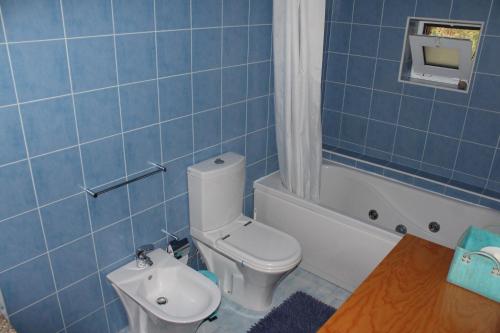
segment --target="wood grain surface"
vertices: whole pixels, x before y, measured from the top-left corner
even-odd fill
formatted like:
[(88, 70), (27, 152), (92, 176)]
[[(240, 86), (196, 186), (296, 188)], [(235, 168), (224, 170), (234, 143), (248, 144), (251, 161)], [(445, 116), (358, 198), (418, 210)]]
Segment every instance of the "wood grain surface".
[(453, 250), (411, 235), (406, 235), (395, 247), (318, 332), (323, 333), (369, 333), (373, 332), (388, 333), (396, 332), (455, 333), (500, 333), (500, 304), (447, 282), (446, 278), (453, 255)]
[(4, 316), (0, 313), (0, 333), (16, 333), (16, 331), (12, 327)]

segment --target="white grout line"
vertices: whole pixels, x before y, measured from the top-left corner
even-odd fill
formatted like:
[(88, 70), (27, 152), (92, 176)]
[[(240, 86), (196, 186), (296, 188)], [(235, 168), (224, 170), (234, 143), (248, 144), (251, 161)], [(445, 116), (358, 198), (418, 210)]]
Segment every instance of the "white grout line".
[[(455, 175), (458, 158), (459, 157), (462, 144), (464, 142), (463, 137), (467, 121), (468, 113), (471, 107), (471, 102), (473, 93), (476, 86), (477, 80), (478, 82), (477, 74), (474, 74), (473, 79), (472, 85), (469, 91), (468, 101), (463, 124), (459, 138), (459, 143), (454, 162), (450, 179), (453, 179), (454, 175)], [(484, 38), (476, 60), (476, 64), (479, 64), (485, 47), (484, 42)], [(492, 10), (493, 5), (493, 1), (491, 1), (487, 18), (485, 22), (489, 22)], [(482, 28), (485, 29), (485, 27)]]
[[(389, 62), (399, 63), (399, 60), (390, 59), (377, 56), (371, 56), (362, 54), (346, 52), (334, 51), (327, 51), (328, 54), (332, 54), (345, 55), (345, 56), (349, 55), (358, 57), (362, 58), (371, 59), (376, 60), (374, 59), (383, 60)], [(378, 28), (380, 26), (373, 26)]]
[[(379, 92), (387, 93), (388, 94), (401, 96), (410, 97), (421, 100), (432, 100), (432, 98), (423, 97), (409, 94), (403, 90), (399, 93), (397, 92), (385, 90), (379, 88), (375, 88), (372, 90)], [(459, 107), (466, 108), (468, 105), (454, 103), (447, 101), (437, 99), (436, 102), (438, 103), (456, 106)], [(481, 111), (499, 114), (500, 110), (490, 110), (475, 106), (470, 108)], [(347, 83), (344, 85), (351, 87), (362, 88), (360, 89), (370, 90), (370, 88), (364, 86), (356, 85), (351, 83)], [(324, 81), (326, 82), (339, 85), (343, 85), (343, 82), (326, 80)], [(437, 89), (432, 87), (425, 87), (431, 89)], [(474, 72), (474, 75), (482, 73)]]
[[(83, 191), (78, 192), (55, 200), (42, 205), (38, 206), (38, 208), (44, 208), (63, 201), (82, 194), (87, 194)], [(229, 143), (233, 141), (245, 138), (247, 134), (252, 134), (274, 126), (270, 126), (268, 127), (260, 128), (254, 131), (238, 136), (230, 138), (221, 142), (223, 144)], [(26, 211), (21, 212), (7, 218), (0, 220), (0, 223), (5, 222), (12, 219), (28, 213), (37, 210), (37, 208), (33, 208)], [(101, 188), (114, 183), (124, 180), (126, 177), (124, 176), (119, 178), (111, 180), (101, 184), (97, 185), (92, 188)], [(171, 163), (185, 158), (192, 155), (193, 151), (187, 154), (170, 160), (165, 163)], [(155, 169), (152, 167), (133, 173), (129, 174), (128, 177), (132, 177), (143, 173), (151, 169)], [(214, 147), (218, 145), (217, 143), (216, 145), (207, 147), (193, 152), (198, 153)], [(135, 217), (135, 213), (130, 215)]]
[(23, 215), (26, 214), (33, 212), (38, 210), (38, 207), (34, 207), (26, 211), (24, 211), (0, 220), (0, 223), (2, 223), (12, 219), (14, 219)]
[[(328, 29), (328, 31), (325, 31), (325, 34), (328, 34), (328, 38), (324, 41), (327, 44), (323, 46), (323, 50), (327, 53), (326, 57), (326, 61), (323, 65), (324, 70), (323, 71), (324, 75), (323, 80), (323, 89), (321, 95), (321, 104), (324, 108), (324, 101), (326, 89), (327, 76), (328, 70), (328, 66), (331, 52), (329, 51), (330, 41), (332, 37), (331, 31), (332, 29), (332, 23), (328, 23), (328, 19), (325, 23), (325, 29), (329, 28)], [(330, 18), (332, 18), (334, 14), (335, 1), (338, 1), (336, 0), (332, 0), (331, 5), (330, 14)], [(324, 56), (323, 54), (323, 58), (324, 60)], [(328, 16), (328, 14), (325, 15)]]
[(346, 88), (348, 72), (350, 55), (351, 49), (351, 44), (352, 30), (354, 18), (354, 10), (356, 2), (356, 0), (353, 0), (350, 26), (349, 35), (349, 39), (347, 47), (347, 54), (345, 74), (344, 81), (343, 94), (341, 107), (342, 111), (342, 113), (340, 117), (339, 130), (339, 138), (341, 137), (344, 113), (344, 109), (346, 94)]
[[(221, 68), (220, 75), (220, 116), (219, 114), (220, 122), (220, 132), (219, 130), (220, 140), (218, 141), (222, 142), (223, 134), (223, 79), (223, 75), (224, 71), (222, 68), (224, 64), (223, 59), (224, 61), (224, 28), (221, 28), (220, 35), (221, 42), (220, 55), (220, 64)], [(224, 0), (221, 0), (221, 26), (224, 27)], [(220, 148), (219, 153), (222, 154), (223, 152), (223, 146), (220, 142)]]
[(495, 164), (496, 156), (498, 153), (500, 145), (500, 136), (499, 134), (497, 141), (497, 145), (493, 155), (489, 170), (488, 175), (486, 179), (486, 183), (483, 190), (482, 194), (484, 194), (487, 190), (490, 183), (492, 181), (491, 178), (493, 171), (494, 166)]
[[(431, 108), (428, 120), (427, 127), (425, 132), (425, 136), (424, 145), (422, 151), (419, 165), (419, 169), (421, 169), (424, 160), (426, 148), (427, 148), (427, 144), (429, 136), (429, 134), (433, 134), (430, 130), (431, 123), (434, 109), (435, 105), (435, 98), (437, 93), (437, 89), (435, 89), (434, 92), (432, 101), (431, 106)], [(458, 150), (458, 145), (457, 148)]]
[[(123, 132), (124, 129), (122, 112), (121, 91), (120, 87), (117, 89), (118, 97), (119, 114), (120, 122), (120, 130), (122, 138), (122, 150), (124, 163), (125, 173), (125, 179), (128, 179), (128, 169), (126, 156), (125, 141), (125, 136)], [(111, 13), (112, 21), (113, 41), (114, 49), (115, 67), (117, 83), (118, 85), (120, 82), (118, 66), (118, 60), (116, 42), (116, 27), (114, 13), (114, 0), (110, 0), (111, 2)], [(133, 230), (132, 213), (130, 192), (130, 188), (128, 185), (126, 186), (127, 192), (128, 208), (129, 212), (131, 233), (132, 237), (133, 248), (136, 249), (135, 239)]]
[[(66, 30), (64, 13), (63, 2), (64, 1), (60, 0), (60, 6), (63, 29), (66, 57), (68, 69), (68, 76), (69, 80), (73, 112), (79, 154), (81, 171), (82, 175), (83, 187), (86, 188), (86, 183), (85, 168), (84, 168), (82, 152), (80, 144), (80, 136), (78, 126), (78, 121), (76, 113), (76, 108), (74, 94), (74, 86), (72, 78), (70, 58), (69, 59), (68, 42), (65, 35), (67, 35)], [(90, 237), (91, 237), (94, 254), (94, 259), (97, 267), (98, 263), (97, 252), (95, 242), (91, 217), (90, 207), (89, 203), (88, 196), (85, 195), (85, 199), (88, 217), (88, 221), (90, 230)], [(101, 295), (102, 303), (104, 306), (104, 298), (103, 287), (101, 279), (100, 274), (97, 274)], [(107, 326), (109, 331), (109, 323), (108, 318), (106, 313), (105, 317)], [(65, 328), (68, 324), (64, 321)]]
[(4, 219), (0, 220), (0, 223), (20, 216), (37, 210), (38, 209), (42, 209), (51, 205), (56, 204), (67, 199), (77, 196), (85, 192), (81, 191), (80, 192), (64, 197), (48, 203), (44, 204), (38, 206), (22, 212), (12, 216), (10, 216)]
[[(43, 153), (36, 155), (31, 155), (30, 158), (31, 160), (43, 157), (57, 153), (69, 150), (76, 149), (74, 148), (78, 149), (80, 148), (80, 144), (78, 143), (72, 145), (60, 148), (54, 150), (49, 152)], [(76, 133), (76, 125), (75, 127), (75, 135)]]
[[(390, 161), (392, 162), (395, 155), (395, 150), (397, 138), (398, 129), (401, 127), (404, 127), (399, 124), (403, 100), (404, 95), (400, 95), (400, 99), (398, 109), (396, 122), (394, 125), (396, 126), (392, 144), (392, 147), (390, 155)], [(401, 91), (403, 91), (403, 85), (401, 88)]]
[[(106, 136), (82, 142), (79, 144), (84, 145), (101, 141), (125, 134), (130, 133), (155, 126), (170, 122), (191, 116), (190, 114), (162, 121), (158, 123), (153, 123), (108, 135)], [(404, 93), (397, 93), (380, 89), (373, 88), (374, 91), (388, 93), (388, 94), (411, 97), (416, 99), (427, 100), (434, 100), (425, 97), (415, 96)], [(48, 152), (31, 156), (31, 159), (41, 157), (69, 149), (78, 147), (78, 144), (61, 148)], [(241, 100), (223, 105), (225, 107), (243, 103), (245, 102), (265, 97), (270, 95), (264, 95)], [(451, 105), (463, 108), (467, 108), (466, 105), (452, 103), (445, 101), (435, 100), (436, 103)], [(500, 113), (499, 111), (490, 110), (477, 107), (470, 107), (470, 109), (497, 114)], [(26, 161), (26, 157), (19, 160), (6, 163), (0, 166), (0, 168), (14, 164), (19, 162)], [(369, 88), (347, 83), (344, 85), (363, 89), (372, 90)], [(211, 111), (219, 109), (219, 107), (215, 107), (197, 112), (196, 114)], [(335, 112), (344, 113), (342, 111), (333, 109), (323, 106), (324, 109)], [(325, 82), (337, 84), (345, 84), (342, 82), (324, 80)], [(470, 141), (472, 143), (480, 145), (489, 146), (478, 142)], [(368, 118), (355, 114), (348, 114), (350, 115), (363, 118)], [(10, 107), (17, 106), (17, 104), (13, 104), (8, 106)], [(394, 125), (396, 123), (386, 122), (385, 123)], [(109, 87), (96, 90), (108, 89), (112, 89)], [(180, 75), (191, 75), (189, 73)], [(381, 119), (376, 121), (384, 122)], [(66, 97), (71, 95), (69, 93)], [(75, 93), (76, 96), (79, 93)], [(420, 129), (414, 129), (418, 131)]]
[(366, 124), (365, 137), (363, 141), (363, 153), (366, 152), (368, 136), (369, 129), (372, 109), (372, 104), (374, 91), (375, 81), (376, 76), (379, 52), (380, 48), (380, 42), (382, 33), (382, 29), (381, 25), (383, 20), (383, 16), (385, 4), (385, 0), (382, 0), (382, 6), (381, 11), (382, 13), (380, 19), (380, 24), (378, 34), (378, 38), (376, 52), (376, 57), (374, 65), (373, 74), (371, 85), (370, 99)]
[[(40, 298), (26, 306), (23, 307), (19, 309), (14, 312), (9, 314), (9, 317), (15, 316), (16, 314), (20, 313), (30, 307), (40, 303), (54, 296), (57, 298), (58, 291), (54, 291), (49, 294), (45, 296)], [(62, 328), (60, 332), (65, 332), (65, 328), (66, 330), (64, 323), (63, 324), (63, 330)], [(62, 318), (62, 313), (61, 315), (61, 320)]]
[[(417, 175), (385, 166), (363, 160), (337, 152), (328, 150), (329, 149), (323, 149), (324, 152), (327, 152), (333, 155), (337, 155), (353, 161), (374, 166), (384, 170), (385, 171), (389, 171), (412, 177), (418, 179), (433, 183), (439, 185), (443, 187), (443, 192), (434, 192), (454, 199), (458, 199), (456, 197), (450, 196), (445, 193), (445, 189), (450, 188), (464, 192), (470, 194), (479, 198), (482, 198), (498, 202), (500, 202), (500, 200), (495, 198), (486, 196), (486, 195), (471, 191), (448, 184), (447, 184)], [(373, 173), (379, 176), (382, 176), (391, 180), (399, 181), (393, 177), (387, 176), (384, 171), (385, 174)], [(342, 164), (361, 171), (370, 172), (356, 166), (347, 165), (342, 163)], [(412, 186), (429, 191), (429, 190), (416, 185), (412, 184)], [(484, 206), (480, 204), (467, 201), (468, 202), (480, 206)], [(403, 182), (405, 184), (409, 183)]]
[[(376, 119), (372, 119), (372, 121), (378, 122), (389, 125), (396, 126), (400, 127), (401, 128), (409, 129), (414, 131), (423, 133), (427, 133), (427, 131), (420, 129), (414, 128), (404, 125), (397, 125), (394, 123), (382, 120)], [(455, 140), (459, 141), (459, 138), (450, 136), (443, 134), (435, 132), (429, 131), (429, 135), (430, 134)], [(488, 145), (471, 141), (466, 139), (462, 139), (462, 141), (489, 148), (495, 148), (495, 146)], [(346, 113), (350, 116), (357, 118), (363, 119), (367, 119), (367, 117), (362, 116), (354, 114)], [(338, 113), (342, 113), (340, 111), (332, 110), (333, 109), (324, 108), (326, 112)]]
[(413, 16), (417, 16), (416, 13), (417, 13), (418, 3), (419, 0), (415, 0), (415, 2), (413, 10)]
[[(60, 249), (100, 232), (110, 228), (118, 224), (125, 222), (131, 218), (135, 217), (149, 211), (154, 209), (162, 205), (179, 198), (188, 194), (187, 192), (183, 192), (169, 198), (165, 201), (154, 204), (144, 209), (137, 212), (133, 213), (131, 217), (127, 216), (118, 220), (96, 229), (92, 230), (89, 232), (76, 238), (64, 243), (37, 255), (11, 266), (0, 271), (0, 274), (10, 271), (14, 269), (39, 258), (57, 251)], [(106, 266), (99, 268), (99, 264), (96, 257), (96, 263), (99, 270), (104, 270), (108, 267), (113, 265), (114, 263), (112, 263)], [(126, 256), (126, 258), (134, 254), (132, 253)], [(115, 263), (123, 259), (124, 258), (120, 258)], [(60, 290), (65, 288), (61, 288)]]
[[(155, 34), (154, 32), (155, 42), (155, 56), (156, 78), (157, 100), (158, 121), (161, 125), (162, 122), (161, 117), (161, 112), (160, 89), (159, 85), (158, 44), (157, 21), (156, 16), (156, 12), (157, 0), (153, 0), (153, 11)], [(166, 201), (165, 182), (165, 173), (163, 172), (161, 173), (162, 183), (163, 207), (163, 214), (164, 224), (165, 230), (168, 230), (167, 211), (167, 205), (163, 203)], [(165, 162), (165, 158), (163, 150), (163, 144), (162, 125), (159, 126), (160, 146), (160, 152), (161, 166)]]
[(28, 259), (22, 261), (6, 268), (0, 271), (0, 275), (7, 272), (12, 270), (25, 264), (40, 258), (48, 254), (48, 251), (44, 251), (44, 252), (38, 254)]
[[(381, 25), (382, 28), (403, 29), (405, 29), (405, 26), (404, 26), (403, 26)], [(355, 22), (354, 24), (362, 26), (375, 27), (376, 27), (380, 25), (365, 23)], [(350, 24), (350, 22), (348, 21), (332, 20), (327, 21), (330, 23)], [(413, 14), (412, 16), (420, 16), (416, 14), (416, 10), (418, 5), (418, 1), (416, 1), (415, 4)], [(484, 33), (483, 36), (492, 37), (500, 37), (500, 35), (490, 34)], [(451, 7), (450, 10), (451, 12)]]
[(10, 104), (2, 105), (0, 106), (0, 110), (2, 109), (16, 107), (17, 105), (17, 103), (13, 103), (15, 104)]
[[(148, 79), (119, 83), (112, 85), (102, 87), (79, 91), (73, 92), (73, 95), (78, 95), (110, 89), (114, 88), (118, 88), (143, 83), (156, 81), (157, 77)], [(241, 64), (229, 65), (227, 66), (210, 68), (201, 70), (175, 74), (164, 76), (159, 76), (158, 79), (167, 79), (182, 76), (195, 74), (218, 70), (222, 69), (240, 67), (247, 65), (247, 63), (242, 63)], [(4, 105), (0, 106), (0, 109), (15, 106), (19, 104), (22, 105), (35, 103), (45, 101), (71, 96), (71, 93), (67, 93), (65, 94), (57, 95), (40, 98), (32, 99), (34, 100), (20, 101), (19, 103)], [(256, 64), (265, 63), (271, 60), (262, 60), (248, 63), (249, 64)]]
[[(145, 125), (141, 127), (135, 128), (125, 131), (120, 132), (106, 136), (101, 138), (95, 139), (74, 145), (69, 146), (45, 153), (29, 157), (32, 159), (46, 156), (54, 153), (63, 151), (79, 147), (79, 146), (94, 143), (125, 134), (160, 125), (166, 123), (184, 118), (191, 116), (192, 115), (186, 115), (175, 118), (170, 119), (156, 123)], [(16, 161), (7, 163), (3, 165), (0, 165), (0, 168), (6, 166), (21, 162), (28, 160), (26, 158)], [(235, 102), (229, 103), (223, 106), (229, 106), (244, 103), (247, 101), (245, 99)], [(217, 110), (220, 108), (218, 107), (212, 108), (198, 112), (199, 113), (207, 112)], [(99, 187), (109, 183), (111, 183), (120, 179), (124, 179), (121, 176), (120, 178), (95, 186)], [(129, 177), (133, 175), (141, 173), (152, 168), (148, 168), (129, 175), (127, 176)], [(264, 96), (259, 96), (247, 99), (252, 100), (265, 97), (269, 95), (262, 95)], [(260, 63), (269, 62), (269, 60), (258, 62)], [(82, 192), (80, 192), (69, 196), (70, 197), (78, 194)], [(113, 87), (119, 87), (124, 85), (118, 85)], [(186, 74), (180, 74), (183, 75), (190, 75), (190, 73)], [(13, 106), (17, 106), (19, 104), (13, 104)], [(110, 89), (108, 87), (101, 89)], [(63, 199), (60, 199), (53, 202), (56, 202)], [(146, 80), (149, 82), (154, 80)], [(71, 97), (71, 94), (66, 95)], [(41, 206), (48, 206), (46, 204)], [(79, 93), (74, 93), (75, 95)], [(138, 82), (134, 82), (134, 84)]]
[[(0, 45), (9, 44), (24, 44), (56, 41), (71, 40), (80, 39), (99, 38), (115, 36), (142, 35), (140, 34), (151, 34), (157, 32), (163, 33), (164, 32), (172, 32), (187, 31), (192, 29), (190, 28), (179, 28), (175, 29), (169, 29), (151, 30), (131, 32), (115, 33), (93, 35), (77, 36), (73, 36), (65, 38), (61, 37), (57, 38), (53, 38), (34, 40), (11, 41), (5, 42), (1, 42)], [(224, 26), (220, 26), (200, 27), (193, 27), (192, 30), (216, 29), (221, 28), (231, 28), (246, 27), (246, 25), (230, 25)], [(252, 26), (270, 26), (273, 24), (267, 23), (261, 23), (257, 24), (252, 24)]]
[[(124, 132), (119, 132), (102, 137), (82, 142), (81, 145), (84, 145), (101, 141), (117, 136), (121, 135), (121, 133), (127, 134), (148, 128), (186, 118), (191, 116), (191, 114), (187, 114), (165, 120), (161, 120), (158, 122), (149, 124), (123, 131)], [(74, 145), (62, 148), (52, 151), (37, 155), (31, 157), (34, 158), (50, 154), (59, 151), (65, 150), (71, 148), (77, 147), (79, 145)], [(238, 101), (229, 103), (222, 106), (227, 107), (246, 102), (246, 98)], [(197, 112), (194, 114), (200, 114), (205, 112), (214, 111), (221, 108), (217, 106), (217, 107), (205, 109)], [(247, 99), (250, 101), (269, 96), (267, 93), (266, 95), (258, 96)], [(6, 163), (9, 164), (19, 162), (17, 161)], [(22, 159), (18, 161), (26, 160)], [(3, 165), (0, 165), (0, 169)], [(190, 75), (189, 73), (185, 75)]]
[(105, 318), (107, 322), (108, 331), (110, 331), (110, 327), (109, 325), (107, 311), (105, 311), (105, 305), (103, 304), (104, 305), (100, 306), (95, 310), (82, 317), (68, 325), (67, 328), (69, 328), (73, 326), (99, 312), (100, 311), (104, 311), (105, 317)]
[(193, 8), (192, 1), (194, 0), (190, 0), (190, 61), (191, 83), (191, 114), (192, 148), (192, 162), (194, 165), (195, 161), (195, 156), (194, 152), (195, 148), (195, 139), (194, 135), (195, 131), (194, 126), (194, 113), (195, 115), (194, 108), (194, 86), (193, 63), (193, 23), (192, 6)]
[[(422, 161), (422, 165), (434, 167), (434, 168), (442, 170), (444, 172), (450, 172), (451, 174), (452, 169), (450, 169), (440, 166), (425, 162)], [(420, 161), (416, 159), (410, 158), (402, 155), (396, 154), (393, 155), (398, 158), (402, 158), (413, 162), (419, 163)], [(486, 181), (486, 179), (484, 178), (469, 174), (462, 172), (456, 171), (462, 174), (476, 179), (479, 181)], [(348, 143), (361, 148), (363, 146), (361, 145), (355, 144), (345, 140), (339, 139), (339, 141)], [(376, 148), (372, 148), (370, 147), (371, 150), (387, 154), (387, 152)], [(392, 161), (384, 160), (386, 163), (390, 163)], [(379, 166), (383, 166), (385, 165), (381, 165)], [(443, 178), (447, 178), (449, 177), (445, 177)]]
[[(28, 160), (28, 164), (34, 197), (37, 208), (36, 210), (38, 214), (40, 225), (44, 241), (45, 249), (47, 252), (48, 248), (48, 244), (42, 217), (39, 206), (39, 201), (33, 174), (32, 164), (31, 164), (28, 146), (24, 124), (19, 103), (19, 96), (14, 72), (10, 52), (10, 48), (4, 23), (2, 7), (0, 4), (0, 19), (4, 34), (4, 39), (6, 42), (6, 49), (11, 77), (16, 101), (19, 120), (24, 143), (25, 153)], [(49, 269), (51, 273), (52, 281), (54, 290), (57, 290), (57, 286), (51, 259), (49, 255), (47, 258), (49, 265)], [(58, 293), (56, 295), (59, 311), (64, 328), (65, 327), (65, 323), (60, 300)]]
[[(28, 308), (37, 304), (53, 296), (57, 296), (60, 292), (70, 288), (95, 275), (100, 279), (100, 272), (104, 269), (99, 269), (95, 271), (61, 288), (57, 289), (53, 292), (33, 302), (28, 305), (21, 308), (10, 314), (9, 316), (13, 316), (20, 313)], [(88, 314), (87, 314), (81, 318), (68, 324), (64, 324), (64, 331), (68, 327), (77, 322), (87, 317), (98, 310), (96, 310)], [(130, 256), (127, 256), (116, 261), (108, 266), (109, 267), (128, 257)], [(101, 306), (102, 308), (106, 304), (103, 297), (103, 302)]]
[[(253, 0), (248, 0), (248, 6), (247, 23), (246, 28), (247, 26), (247, 46), (246, 63), (247, 61), (246, 70), (246, 92), (245, 99), (246, 97), (245, 110), (245, 131), (244, 150), (245, 156), (247, 156), (247, 152), (248, 130), (248, 109), (249, 87), (249, 67), (250, 67), (248, 63), (250, 55), (250, 21), (251, 5), (251, 1)], [(244, 209), (244, 204), (243, 207)]]
[(267, 129), (266, 140), (266, 146), (265, 151), (266, 163), (265, 170), (266, 176), (268, 173), (268, 161), (267, 157), (269, 149), (270, 123), (269, 125), (270, 117), (270, 108), (271, 98), (272, 84), (271, 79), (274, 68), (273, 67), (273, 28), (271, 28), (271, 38), (269, 48), (270, 46), (270, 54), (271, 60), (269, 63), (268, 89), (267, 104), (267, 114), (266, 125)]

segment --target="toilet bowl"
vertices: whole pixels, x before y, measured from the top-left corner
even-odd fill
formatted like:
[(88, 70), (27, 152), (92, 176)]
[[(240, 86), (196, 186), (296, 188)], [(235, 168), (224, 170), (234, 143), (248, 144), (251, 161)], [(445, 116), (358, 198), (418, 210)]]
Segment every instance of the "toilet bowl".
[(189, 205), (190, 213), (190, 229), (191, 235), (209, 270), (213, 271), (220, 278), (220, 288), (225, 296), (246, 308), (258, 311), (265, 311), (271, 306), (273, 293), (281, 279), (298, 265), (301, 259), (301, 247), (297, 240), (288, 234), (263, 224), (241, 214), (242, 209), (245, 178), (245, 157), (232, 153), (227, 153), (218, 157), (199, 163), (188, 168)]

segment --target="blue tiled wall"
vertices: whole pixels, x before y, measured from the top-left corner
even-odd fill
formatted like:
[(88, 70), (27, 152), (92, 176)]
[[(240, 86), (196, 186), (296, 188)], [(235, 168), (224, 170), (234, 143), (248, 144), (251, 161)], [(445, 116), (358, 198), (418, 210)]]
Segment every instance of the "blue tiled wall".
[[(491, 198), (498, 208), (500, 200), (500, 64), (498, 56), (500, 49), (500, 0), (333, 0), (328, 3), (327, 26), (328, 30), (325, 47), (323, 127), (323, 142), (333, 150), (337, 148), (386, 167), (396, 168), (446, 185), (441, 192), (454, 196), (456, 189), (464, 189), (475, 194), (473, 198), (464, 195), (458, 197), (479, 204), (481, 196)], [(466, 94), (400, 83), (397, 79), (407, 16), (412, 16), (484, 21), (485, 25), (470, 92)]]
[[(45, 0), (33, 1), (1, 0), (0, 5), (0, 184), (0, 287), (4, 294), (11, 321), (20, 333), (41, 332), (117, 332), (127, 324), (122, 306), (104, 275), (131, 259), (135, 247), (144, 243), (166, 244), (161, 228), (182, 236), (188, 235), (188, 206), (186, 168), (193, 163), (227, 151), (238, 152), (247, 156), (247, 186), (245, 194), (245, 212), (250, 215), (253, 209), (252, 181), (277, 169), (271, 81), (271, 54), (272, 0)], [(107, 193), (96, 199), (86, 196), (81, 187), (100, 187), (152, 169), (148, 161), (166, 164), (168, 171)]]

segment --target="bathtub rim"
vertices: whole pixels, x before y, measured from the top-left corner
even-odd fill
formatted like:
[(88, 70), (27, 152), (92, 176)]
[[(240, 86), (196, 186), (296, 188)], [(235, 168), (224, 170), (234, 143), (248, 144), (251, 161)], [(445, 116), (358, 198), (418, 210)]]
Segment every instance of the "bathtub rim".
[[(258, 179), (254, 183), (254, 190), (274, 196), (317, 214), (328, 217), (350, 229), (354, 229), (364, 233), (368, 233), (384, 240), (388, 240), (398, 242), (404, 235), (376, 226), (372, 225), (336, 211), (298, 197), (292, 193), (288, 191), (281, 185), (281, 181), (277, 171)], [(279, 181), (279, 188), (265, 183), (267, 181), (272, 180), (276, 177)], [(259, 219), (255, 207), (254, 210), (254, 218), (258, 221)]]
[(487, 195), (487, 194), (471, 191), (466, 188), (459, 187), (452, 184), (438, 181), (431, 178), (427, 178), (417, 174), (415, 174), (387, 166), (375, 163), (368, 160), (361, 159), (332, 149), (323, 147), (322, 152), (328, 154), (335, 155), (345, 159), (352, 160), (352, 162), (360, 163), (372, 166), (372, 167), (390, 171), (400, 175), (410, 177), (448, 188), (474, 196), (478, 198), (479, 202), (474, 202), (463, 199), (443, 193), (434, 191), (427, 188), (408, 183), (389, 176), (371, 171), (336, 160), (323, 157), (323, 164), (327, 163), (339, 165), (350, 169), (378, 177), (387, 180), (402, 184), (437, 196), (446, 198), (477, 207), (498, 211), (500, 210), (481, 203), (481, 200), (491, 201), (500, 204), (500, 199)]
[[(333, 219), (338, 222), (351, 226), (356, 226), (356, 229), (368, 228), (373, 232), (377, 232), (382, 231), (400, 237), (405, 236), (391, 229), (383, 226), (372, 224), (368, 221), (364, 221), (330, 208), (326, 205), (318, 204), (298, 197), (294, 194), (285, 189), (281, 182), (279, 170), (256, 180), (253, 184), (255, 191), (262, 191), (282, 198), (304, 208)], [(323, 159), (322, 162), (322, 168), (339, 168), (344, 172), (351, 174), (358, 174), (363, 177), (372, 177), (379, 181), (393, 184), (414, 191), (418, 191), (432, 198), (448, 201), (452, 204), (456, 204), (474, 209), (478, 209), (488, 213), (500, 213), (498, 210), (478, 204), (473, 203), (438, 193), (391, 178), (344, 164), (339, 162)], [(450, 248), (454, 248), (456, 243), (447, 239), (443, 239), (434, 235), (426, 233), (426, 229), (411, 219), (410, 218), (408, 221), (416, 228), (426, 235), (424, 236), (417, 234), (416, 235)]]

